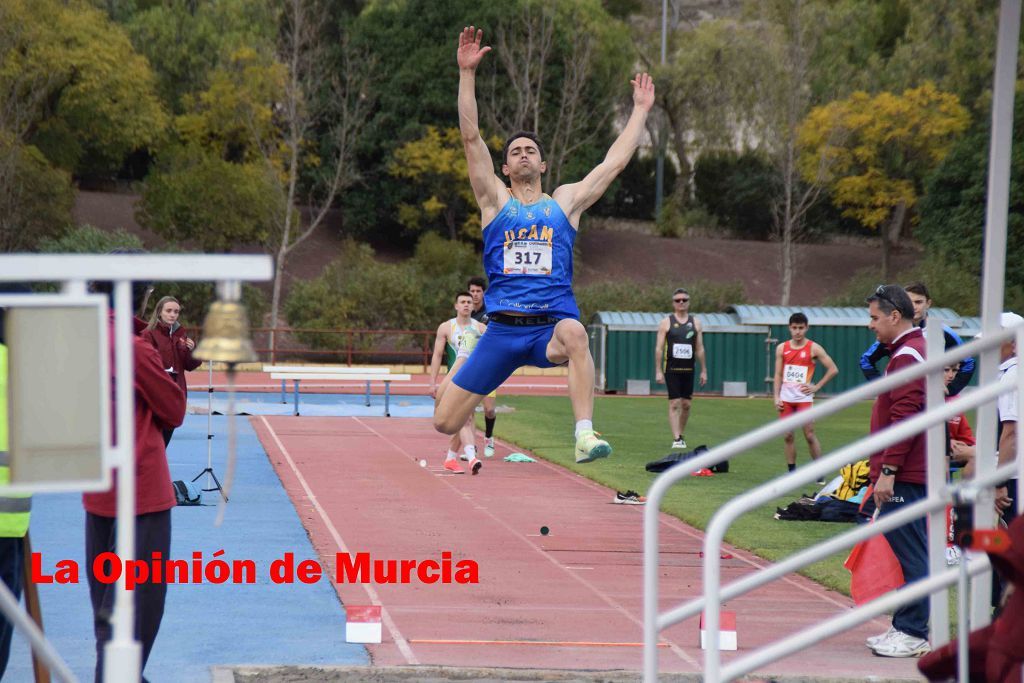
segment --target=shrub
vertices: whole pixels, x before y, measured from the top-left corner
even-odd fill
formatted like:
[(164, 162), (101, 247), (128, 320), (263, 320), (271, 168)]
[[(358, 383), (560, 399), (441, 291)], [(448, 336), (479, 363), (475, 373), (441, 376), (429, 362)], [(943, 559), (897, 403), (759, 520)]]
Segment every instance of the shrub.
[(719, 224), (741, 238), (762, 240), (770, 237), (773, 225), (772, 204), (779, 191), (780, 182), (777, 171), (764, 156), (752, 151), (737, 152), (724, 151), (703, 153), (697, 160), (694, 171), (695, 198)]
[(710, 312), (723, 311), (727, 306), (745, 303), (746, 299), (742, 283), (737, 281), (725, 283), (705, 281), (683, 282), (664, 279), (644, 284), (628, 281), (617, 281), (603, 282), (577, 288), (576, 295), (581, 311), (581, 320), (586, 324), (598, 311), (667, 312), (671, 309), (670, 298), (673, 291), (682, 285), (691, 294), (691, 310)]

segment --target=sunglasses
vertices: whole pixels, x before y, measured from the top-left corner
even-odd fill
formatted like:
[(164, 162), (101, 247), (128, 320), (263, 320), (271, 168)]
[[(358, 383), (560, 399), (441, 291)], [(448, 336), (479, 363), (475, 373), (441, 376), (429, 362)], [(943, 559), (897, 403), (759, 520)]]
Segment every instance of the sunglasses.
[(678, 303), (682, 303), (690, 301), (690, 299), (688, 298), (676, 298), (678, 299), (673, 299), (673, 302)]
[(879, 285), (876, 289), (874, 293), (875, 296), (887, 302), (892, 305), (894, 309), (898, 311), (900, 310), (900, 306), (889, 297), (885, 294), (886, 286), (884, 285)]

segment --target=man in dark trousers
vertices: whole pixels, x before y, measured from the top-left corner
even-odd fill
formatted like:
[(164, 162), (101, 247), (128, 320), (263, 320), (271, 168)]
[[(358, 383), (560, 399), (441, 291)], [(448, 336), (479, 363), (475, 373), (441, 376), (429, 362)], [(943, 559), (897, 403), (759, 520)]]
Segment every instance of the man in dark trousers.
[[(171, 527), (171, 509), (176, 505), (163, 438), (163, 430), (180, 426), (185, 416), (186, 398), (183, 391), (164, 368), (157, 350), (139, 336), (147, 323), (134, 317), (133, 339), (135, 408), (134, 412), (135, 438), (134, 450), (136, 558), (150, 558), (154, 552), (160, 552), (165, 559), (170, 555)], [(114, 484), (107, 492), (82, 494), (86, 514), (86, 566), (91, 568), (97, 556), (105, 552), (116, 553), (116, 483), (119, 472), (115, 474)], [(143, 671), (162, 621), (167, 588), (165, 583), (146, 582), (134, 588), (135, 637), (141, 642)], [(105, 646), (112, 637), (111, 619), (118, 585), (100, 583), (90, 570), (87, 574), (93, 611), (97, 658), (95, 675), (97, 683), (103, 680)], [(111, 364), (114, 369), (115, 318), (112, 310), (109, 319)], [(136, 310), (147, 289), (144, 285), (135, 285), (133, 306)], [(108, 283), (98, 283), (94, 289), (109, 293), (111, 289)], [(116, 406), (112, 404), (112, 414), (116, 416)], [(112, 377), (114, 387), (118, 378)]]
[[(870, 456), (870, 479), (874, 485), (874, 501), (881, 515), (893, 514), (927, 496), (926, 434), (919, 433)], [(899, 285), (880, 285), (868, 299), (869, 327), (889, 350), (891, 359), (885, 371), (887, 375), (925, 360), (925, 340), (921, 329), (913, 325), (914, 309), (908, 294)], [(867, 645), (876, 655), (888, 657), (916, 657), (931, 651), (928, 640), (929, 600), (925, 597), (896, 609), (891, 628), (884, 634), (867, 639)], [(921, 377), (878, 395), (872, 408), (870, 431), (876, 433), (922, 412), (925, 407), (925, 379)], [(927, 534), (927, 519), (919, 518), (884, 534), (900, 564), (905, 580), (909, 584), (928, 575)]]

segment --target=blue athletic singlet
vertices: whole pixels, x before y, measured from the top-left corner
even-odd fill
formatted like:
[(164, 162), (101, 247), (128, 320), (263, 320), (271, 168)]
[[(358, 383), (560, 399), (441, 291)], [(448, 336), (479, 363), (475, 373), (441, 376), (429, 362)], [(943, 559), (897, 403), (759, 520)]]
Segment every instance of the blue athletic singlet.
[(484, 295), (488, 313), (507, 312), (578, 319), (580, 314), (572, 290), (573, 264), (573, 246), (577, 232), (555, 200), (545, 194), (537, 203), (525, 205), (514, 197), (510, 197), (498, 214), (483, 230), (483, 260), (489, 286)]

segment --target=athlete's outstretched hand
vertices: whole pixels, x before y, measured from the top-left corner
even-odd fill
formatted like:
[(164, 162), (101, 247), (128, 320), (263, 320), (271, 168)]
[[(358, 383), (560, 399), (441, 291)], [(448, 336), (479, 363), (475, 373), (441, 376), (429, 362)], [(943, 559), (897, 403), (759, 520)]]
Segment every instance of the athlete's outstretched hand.
[(655, 89), (653, 80), (649, 74), (645, 72), (643, 73), (637, 73), (635, 78), (630, 82), (634, 89), (633, 96), (634, 106), (644, 111), (650, 111), (655, 101)]
[(465, 27), (459, 37), (459, 44), (457, 54), (457, 61), (460, 69), (475, 70), (486, 53), (491, 50), (490, 46), (481, 46), (483, 30), (477, 29), (473, 26)]

